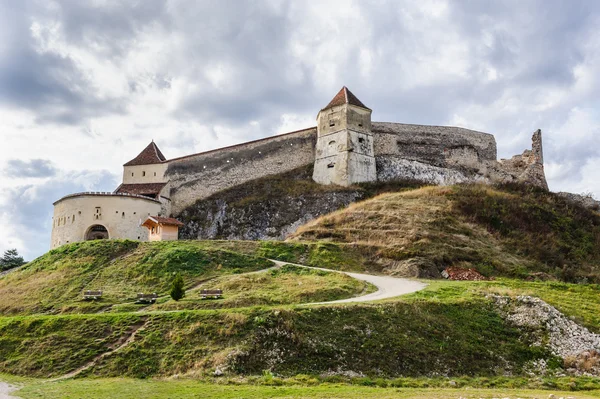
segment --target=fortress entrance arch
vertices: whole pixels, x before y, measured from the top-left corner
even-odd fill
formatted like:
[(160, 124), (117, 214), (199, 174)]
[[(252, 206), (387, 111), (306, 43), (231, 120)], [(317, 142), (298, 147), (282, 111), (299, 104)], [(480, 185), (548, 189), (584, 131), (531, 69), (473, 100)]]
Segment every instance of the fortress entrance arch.
[(109, 237), (108, 231), (104, 226), (100, 225), (92, 225), (87, 231), (85, 235), (85, 240), (91, 240), (108, 239)]

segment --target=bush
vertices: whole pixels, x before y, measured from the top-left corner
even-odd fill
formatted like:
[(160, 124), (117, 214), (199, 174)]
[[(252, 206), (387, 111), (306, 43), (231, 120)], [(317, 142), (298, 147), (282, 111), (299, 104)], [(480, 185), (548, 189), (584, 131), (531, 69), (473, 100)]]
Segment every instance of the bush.
[(20, 257), (16, 249), (11, 249), (4, 252), (3, 258), (0, 258), (0, 271), (2, 271), (10, 269), (24, 265), (26, 263), (21, 255)]
[(172, 285), (170, 295), (173, 300), (178, 301), (181, 299), (185, 296), (184, 282), (182, 276), (178, 273), (177, 273), (172, 283)]

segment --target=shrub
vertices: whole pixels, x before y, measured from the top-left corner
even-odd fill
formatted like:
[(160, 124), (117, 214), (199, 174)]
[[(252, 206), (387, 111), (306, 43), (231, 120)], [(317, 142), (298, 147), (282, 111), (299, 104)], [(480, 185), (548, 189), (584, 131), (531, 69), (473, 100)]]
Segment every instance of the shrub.
[(175, 301), (179, 301), (181, 299), (185, 296), (184, 282), (182, 276), (178, 273), (177, 273), (172, 283), (172, 285), (170, 293), (171, 298), (175, 300)]

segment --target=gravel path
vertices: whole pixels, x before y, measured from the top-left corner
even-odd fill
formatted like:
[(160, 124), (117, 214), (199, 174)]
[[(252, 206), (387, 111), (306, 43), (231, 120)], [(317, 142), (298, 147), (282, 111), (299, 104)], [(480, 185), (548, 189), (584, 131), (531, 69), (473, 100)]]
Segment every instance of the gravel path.
[(14, 396), (13, 397), (10, 393), (18, 389), (18, 387), (13, 386), (7, 383), (0, 381), (0, 399), (19, 399), (18, 397)]
[(328, 269), (313, 267), (274, 260), (272, 260), (278, 267), (286, 264), (331, 272), (337, 272), (342, 273), (359, 280), (365, 281), (374, 285), (379, 289), (377, 291), (366, 295), (346, 299), (327, 302), (311, 303), (312, 304), (324, 304), (347, 303), (372, 301), (391, 298), (421, 290), (425, 288), (427, 284), (412, 280), (403, 278), (384, 276), (377, 276), (373, 275), (339, 271)]

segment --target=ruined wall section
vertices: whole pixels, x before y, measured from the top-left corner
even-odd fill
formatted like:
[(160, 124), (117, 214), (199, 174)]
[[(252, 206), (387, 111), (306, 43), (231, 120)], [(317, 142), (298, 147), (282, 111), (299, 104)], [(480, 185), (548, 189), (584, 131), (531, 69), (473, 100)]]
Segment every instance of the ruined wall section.
[(494, 170), (494, 179), (509, 182), (516, 182), (529, 184), (543, 188), (548, 191), (548, 186), (545, 175), (543, 161), (542, 131), (539, 129), (534, 132), (532, 139), (532, 150), (526, 150), (521, 154), (513, 156), (512, 158), (507, 160), (503, 159), (499, 161), (497, 170)]
[(172, 202), (172, 214), (177, 214), (200, 199), (206, 198), (215, 193), (265, 176), (286, 172), (315, 162), (316, 127), (282, 135), (275, 136), (243, 144), (175, 159), (168, 161), (168, 167), (165, 176), (170, 182), (170, 194)]

